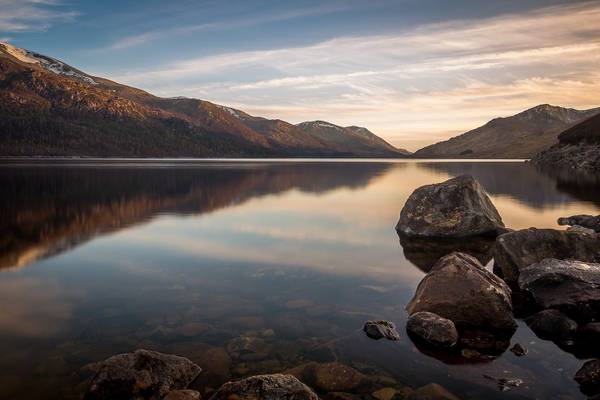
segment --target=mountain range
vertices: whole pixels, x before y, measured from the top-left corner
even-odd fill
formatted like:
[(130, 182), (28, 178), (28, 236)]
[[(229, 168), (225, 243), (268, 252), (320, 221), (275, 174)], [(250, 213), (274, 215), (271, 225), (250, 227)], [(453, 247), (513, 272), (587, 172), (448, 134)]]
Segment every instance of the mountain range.
[(558, 135), (562, 132), (591, 117), (600, 113), (600, 108), (585, 110), (578, 110), (543, 104), (506, 118), (495, 118), (482, 126), (450, 139), (426, 147), (415, 152), (413, 157), (418, 158), (530, 158), (541, 151), (550, 147), (558, 142)]
[(301, 156), (332, 157), (406, 157), (410, 152), (394, 147), (365, 128), (357, 127), (342, 127), (323, 121), (307, 122), (296, 125), (280, 120), (273, 120), (249, 115), (245, 112), (206, 101), (188, 98), (161, 98), (141, 90), (98, 77), (89, 75), (56, 59), (0, 42), (0, 156), (80, 156), (121, 157), (297, 157)]
[(0, 45), (0, 156), (164, 157), (376, 157), (449, 158), (529, 158), (559, 143), (559, 134), (599, 114), (600, 108), (581, 110), (542, 104), (509, 117), (493, 119), (484, 125), (448, 140), (427, 146), (412, 154), (406, 150), (396, 148), (364, 127), (354, 126), (342, 127), (326, 121), (309, 121), (295, 125), (279, 119), (269, 119), (251, 115), (243, 111), (207, 101), (183, 97), (165, 98), (155, 96), (145, 91), (88, 74), (56, 59), (4, 43)]

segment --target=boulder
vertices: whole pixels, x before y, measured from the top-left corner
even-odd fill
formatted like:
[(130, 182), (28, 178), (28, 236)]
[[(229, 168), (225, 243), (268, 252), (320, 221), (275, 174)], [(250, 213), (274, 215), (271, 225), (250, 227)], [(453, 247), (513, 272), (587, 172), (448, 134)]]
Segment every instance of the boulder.
[(529, 293), (537, 304), (543, 309), (554, 309), (559, 310), (579, 322), (589, 322), (600, 319), (600, 264), (569, 260), (546, 259), (538, 263), (529, 266), (522, 270), (518, 282), (520, 289)]
[(585, 228), (590, 229), (596, 232), (600, 232), (600, 215), (596, 216), (586, 215), (576, 215), (569, 217), (563, 217), (558, 219), (558, 224), (560, 225), (579, 226)]
[(133, 399), (161, 399), (173, 390), (184, 389), (200, 374), (201, 368), (186, 358), (173, 355), (169, 355), (142, 349), (134, 352), (116, 355), (111, 357), (97, 365), (97, 372), (92, 381), (89, 389), (84, 397), (85, 400), (118, 399), (122, 398)]
[(585, 362), (577, 372), (574, 378), (579, 384), (582, 392), (587, 395), (595, 395), (600, 393), (600, 360), (596, 359)]
[(458, 398), (446, 389), (440, 385), (436, 383), (431, 383), (413, 391), (408, 397), (409, 400), (458, 400)]
[(251, 377), (234, 382), (229, 382), (220, 387), (210, 398), (210, 400), (228, 400), (232, 399), (241, 400), (255, 400), (259, 399), (268, 400), (318, 400), (318, 396), (309, 388), (292, 375), (276, 374), (270, 375), (259, 375)]
[(450, 319), (443, 318), (436, 314), (423, 311), (412, 314), (407, 321), (407, 331), (418, 338), (434, 346), (443, 347), (451, 347), (455, 345), (458, 339), (458, 333), (454, 324)]
[(402, 210), (396, 229), (399, 234), (410, 237), (458, 238), (484, 235), (495, 236), (505, 231), (504, 225), (500, 216), (484, 189), (472, 176), (463, 175), (438, 184), (426, 185), (415, 190), (408, 199)]
[(182, 390), (177, 390), (169, 392), (164, 398), (163, 400), (200, 400), (201, 397), (199, 392), (194, 390), (189, 390), (186, 389)]
[(526, 323), (535, 334), (542, 339), (560, 341), (564, 341), (573, 338), (578, 328), (578, 324), (559, 311), (557, 310), (543, 310), (526, 319)]
[(532, 264), (538, 263), (547, 258), (552, 258), (564, 260), (571, 259), (589, 262), (600, 262), (600, 235), (590, 235), (575, 231), (562, 231), (550, 229), (542, 229), (531, 228), (503, 234), (497, 238), (494, 253), (494, 272), (501, 277), (511, 286), (516, 286), (521, 270)]
[(512, 315), (511, 290), (502, 280), (484, 268), (474, 257), (461, 253), (452, 253), (440, 259), (419, 284), (413, 297), (406, 308), (410, 315), (422, 311), (428, 311), (450, 320), (455, 324), (458, 330), (465, 329), (481, 329), (502, 330), (514, 332), (516, 325)]
[(400, 337), (397, 331), (395, 326), (392, 322), (383, 320), (379, 320), (377, 321), (368, 321), (364, 323), (363, 330), (367, 336), (373, 339), (378, 340), (384, 338), (394, 341), (400, 340)]

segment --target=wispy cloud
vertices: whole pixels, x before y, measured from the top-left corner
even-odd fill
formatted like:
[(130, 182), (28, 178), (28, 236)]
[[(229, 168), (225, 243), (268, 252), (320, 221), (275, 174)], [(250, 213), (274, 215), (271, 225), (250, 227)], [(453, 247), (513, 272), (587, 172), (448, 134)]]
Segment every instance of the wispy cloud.
[(303, 17), (326, 14), (348, 9), (351, 6), (342, 4), (331, 4), (312, 8), (291, 10), (285, 12), (248, 18), (239, 18), (231, 20), (189, 25), (173, 28), (158, 29), (124, 37), (118, 40), (106, 47), (99, 50), (122, 50), (148, 43), (161, 38), (190, 34), (205, 31), (215, 31), (249, 27), (275, 22), (290, 20)]
[[(447, 22), (422, 26), (411, 31), (379, 36), (342, 37), (302, 47), (237, 52), (187, 59), (150, 69), (117, 74), (111, 78), (148, 89), (162, 95), (187, 95), (230, 104), (258, 114), (288, 119), (294, 122), (304, 119), (332, 119), (341, 125), (363, 124), (402, 146), (403, 138), (417, 146), (428, 142), (440, 132), (453, 132), (470, 129), (496, 116), (508, 115), (539, 103), (550, 103), (581, 108), (599, 105), (600, 82), (598, 72), (600, 61), (600, 3), (593, 2), (576, 5), (550, 7), (519, 15), (507, 15), (480, 20)], [(255, 76), (267, 77), (256, 81)]]
[(11, 32), (36, 31), (44, 30), (56, 23), (70, 21), (79, 14), (74, 11), (64, 10), (59, 1), (47, 0), (0, 0), (0, 31)]

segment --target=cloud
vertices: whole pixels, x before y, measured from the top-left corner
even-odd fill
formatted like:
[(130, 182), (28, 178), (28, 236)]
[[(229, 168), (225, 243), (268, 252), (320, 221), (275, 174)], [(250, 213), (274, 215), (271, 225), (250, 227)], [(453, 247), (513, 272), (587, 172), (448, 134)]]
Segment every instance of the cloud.
[(161, 38), (195, 33), (205, 31), (212, 31), (229, 30), (239, 28), (251, 27), (268, 23), (284, 21), (304, 17), (316, 15), (320, 15), (348, 9), (351, 6), (340, 4), (331, 4), (318, 7), (313, 7), (306, 9), (298, 9), (270, 15), (263, 15), (256, 17), (237, 19), (230, 21), (225, 21), (188, 25), (182, 27), (153, 30), (121, 38), (105, 48), (98, 51), (115, 50), (123, 50), (148, 43)]
[(74, 11), (65, 11), (57, 9), (61, 5), (58, 1), (46, 0), (0, 0), (0, 31), (11, 32), (36, 31), (45, 30), (55, 23), (70, 21), (79, 14)]
[(548, 103), (581, 108), (597, 106), (599, 101), (594, 94), (599, 92), (598, 67), (600, 61), (600, 3), (590, 3), (542, 8), (532, 12), (475, 20), (462, 20), (421, 26), (411, 31), (375, 36), (341, 37), (301, 47), (245, 51), (184, 59), (150, 69), (131, 71), (110, 77), (116, 80), (143, 87), (160, 95), (198, 97), (227, 104), (256, 114), (298, 122), (305, 119), (325, 119), (343, 125), (364, 125), (401, 146), (403, 137), (417, 147), (440, 137), (440, 132), (458, 132), (471, 129), (494, 117), (509, 115), (540, 103)]

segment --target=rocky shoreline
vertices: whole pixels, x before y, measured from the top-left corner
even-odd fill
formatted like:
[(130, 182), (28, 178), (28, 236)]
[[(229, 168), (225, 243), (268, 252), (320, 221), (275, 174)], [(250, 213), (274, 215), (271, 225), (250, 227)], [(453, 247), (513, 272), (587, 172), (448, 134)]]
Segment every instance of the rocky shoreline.
[[(404, 249), (416, 249), (426, 273), (406, 307), (408, 315), (406, 331), (415, 348), (427, 355), (450, 364), (488, 363), (509, 349), (516, 357), (527, 357), (528, 349), (520, 343), (510, 343), (517, 327), (516, 319), (522, 319), (539, 338), (553, 341), (562, 349), (586, 360), (573, 378), (587, 397), (600, 395), (600, 285), (600, 217), (580, 215), (560, 219), (559, 224), (571, 226), (566, 230), (532, 228), (515, 231), (505, 227), (501, 217), (482, 186), (471, 176), (461, 176), (442, 183), (416, 189), (406, 203), (396, 228)], [(217, 360), (199, 366), (187, 358), (146, 350), (137, 350), (132, 353), (119, 354), (85, 368), (91, 373), (85, 400), (121, 399), (196, 400), (202, 398), (214, 400), (230, 399), (309, 400), (321, 398), (335, 400), (355, 400), (361, 398), (380, 400), (459, 399), (437, 382), (415, 387), (400, 383), (389, 377), (372, 375), (338, 360), (336, 356), (320, 355), (321, 361), (307, 360), (299, 365), (281, 366), (266, 369), (274, 373), (254, 375), (243, 372), (234, 381), (227, 373), (217, 386), (206, 386), (206, 380), (220, 368)], [(390, 320), (370, 320), (365, 322), (361, 334), (368, 340), (382, 340), (392, 346), (403, 339)], [(260, 340), (240, 337), (227, 344), (227, 353), (243, 355), (248, 361), (261, 352)], [(525, 383), (521, 377), (494, 376), (483, 372), (479, 375), (503, 391), (515, 389)], [(493, 272), (485, 266), (494, 258)]]

